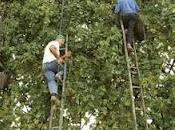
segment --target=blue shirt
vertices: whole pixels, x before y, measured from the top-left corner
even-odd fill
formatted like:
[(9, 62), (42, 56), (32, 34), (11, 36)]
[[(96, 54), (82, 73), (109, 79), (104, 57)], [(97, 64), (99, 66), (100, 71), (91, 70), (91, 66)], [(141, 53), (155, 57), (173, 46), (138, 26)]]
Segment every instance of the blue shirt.
[(116, 4), (115, 8), (115, 12), (120, 14), (120, 15), (135, 14), (139, 11), (139, 8), (136, 2), (134, 1), (136, 0), (118, 0), (118, 4)]

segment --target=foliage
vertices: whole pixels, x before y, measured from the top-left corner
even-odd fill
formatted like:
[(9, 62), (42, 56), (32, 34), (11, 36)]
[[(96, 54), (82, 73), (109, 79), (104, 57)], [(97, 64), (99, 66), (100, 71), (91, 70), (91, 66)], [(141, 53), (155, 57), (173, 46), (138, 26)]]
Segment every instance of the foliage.
[[(131, 130), (133, 126), (129, 91), (125, 58), (122, 49), (122, 36), (120, 30), (116, 25), (115, 16), (111, 9), (112, 5), (111, 1), (103, 0), (100, 1), (96, 0), (66, 0), (64, 11), (64, 24), (63, 31), (69, 34), (69, 47), (73, 53), (73, 58), (68, 64), (68, 76), (66, 90), (67, 95), (65, 107), (67, 108), (68, 115), (65, 119), (64, 126), (66, 130), (71, 129), (78, 129), (70, 125), (70, 123), (80, 123), (81, 118), (85, 118), (85, 112), (93, 112), (98, 109), (96, 130)], [(0, 3), (0, 32), (2, 32), (0, 35), (0, 53), (7, 69), (11, 75), (10, 92), (1, 93), (0, 100), (1, 104), (0, 111), (0, 129), (4, 130), (21, 128), (25, 130), (44, 129), (48, 126), (47, 120), (49, 112), (49, 97), (46, 83), (42, 71), (42, 59), (44, 47), (48, 42), (54, 39), (58, 32), (60, 17), (61, 3), (53, 0), (2, 0)], [(175, 29), (174, 18), (175, 8), (172, 0), (158, 0), (153, 1), (145, 0), (141, 9), (140, 15), (146, 26), (147, 39), (142, 43), (137, 43), (137, 48), (139, 60), (139, 64), (142, 76), (141, 82), (144, 87), (144, 92), (149, 118), (153, 119), (153, 123), (149, 125), (150, 129), (171, 129), (175, 128), (175, 119), (174, 112), (175, 100), (174, 77), (169, 75), (164, 75), (163, 79), (160, 78), (163, 63), (174, 57)], [(143, 117), (139, 115), (139, 128), (144, 129)], [(164, 85), (164, 87), (157, 87), (158, 83)], [(27, 106), (27, 112), (23, 108)], [(70, 95), (73, 91), (74, 95)]]

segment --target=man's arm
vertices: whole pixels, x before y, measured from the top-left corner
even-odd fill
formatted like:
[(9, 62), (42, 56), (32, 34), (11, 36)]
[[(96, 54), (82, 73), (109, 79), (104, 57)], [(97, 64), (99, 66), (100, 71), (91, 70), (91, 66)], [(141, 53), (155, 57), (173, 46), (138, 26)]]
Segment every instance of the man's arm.
[(120, 0), (118, 0), (118, 2), (115, 6), (115, 13), (119, 14), (121, 10), (121, 6), (120, 8), (121, 4)]
[(138, 11), (136, 12), (140, 11), (140, 9), (136, 1), (135, 2), (135, 9)]
[(56, 59), (60, 59), (60, 57), (61, 59), (60, 54), (57, 53), (57, 48), (53, 45), (51, 45), (49, 49), (50, 49), (51, 53), (55, 56)]
[(66, 52), (63, 56), (61, 56), (62, 59), (71, 57), (72, 53), (71, 55), (71, 51)]
[(61, 63), (65, 61), (63, 59), (71, 57), (71, 51), (66, 52), (66, 54), (62, 56), (59, 56), (61, 55), (57, 53), (57, 48), (53, 45), (51, 45), (49, 49), (50, 49), (51, 53), (54, 55), (57, 60), (58, 64), (63, 64)]
[(51, 45), (49, 49), (50, 49), (51, 53), (54, 55), (57, 60), (57, 63), (61, 65), (62, 65), (63, 61), (62, 56), (61, 58), (60, 54), (57, 53), (57, 48), (53, 45)]

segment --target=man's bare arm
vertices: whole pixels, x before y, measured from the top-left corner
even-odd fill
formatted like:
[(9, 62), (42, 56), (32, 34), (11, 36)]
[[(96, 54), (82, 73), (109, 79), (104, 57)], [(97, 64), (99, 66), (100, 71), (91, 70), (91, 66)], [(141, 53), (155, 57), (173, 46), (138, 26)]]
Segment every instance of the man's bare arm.
[(51, 53), (55, 56), (56, 59), (60, 59), (61, 57), (60, 56), (57, 52), (57, 50), (55, 46), (53, 45), (51, 45), (49, 49), (50, 49)]
[(58, 64), (62, 65), (63, 61), (62, 56), (61, 58), (60, 54), (57, 53), (57, 50), (55, 46), (53, 45), (52, 44), (50, 48), (49, 48), (51, 52), (55, 57)]
[(65, 55), (61, 56), (59, 56), (61, 55), (57, 53), (57, 50), (55, 46), (53, 45), (52, 44), (50, 48), (49, 48), (51, 52), (55, 57), (57, 59), (57, 63), (61, 65), (63, 65), (61, 64), (65, 61), (63, 59), (71, 57), (71, 53), (69, 50)]
[(59, 56), (63, 59), (71, 57), (72, 54), (71, 51), (67, 51), (69, 52), (65, 52), (67, 53), (62, 56)]

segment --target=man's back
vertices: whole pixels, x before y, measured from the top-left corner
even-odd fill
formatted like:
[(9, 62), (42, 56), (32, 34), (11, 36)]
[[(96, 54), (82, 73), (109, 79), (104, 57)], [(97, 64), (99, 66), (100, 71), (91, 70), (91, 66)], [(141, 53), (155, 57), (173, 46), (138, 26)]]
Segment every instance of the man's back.
[(136, 14), (138, 12), (139, 8), (136, 2), (134, 1), (136, 0), (118, 0), (118, 4), (116, 6), (115, 11), (118, 13), (122, 15), (132, 14)]
[(50, 61), (56, 60), (56, 57), (52, 54), (50, 50), (50, 46), (52, 46), (52, 45), (57, 49), (57, 53), (60, 54), (59, 49), (59, 45), (56, 41), (52, 41), (50, 42), (49, 42), (47, 46), (45, 48), (44, 52), (43, 63), (52, 62)]

